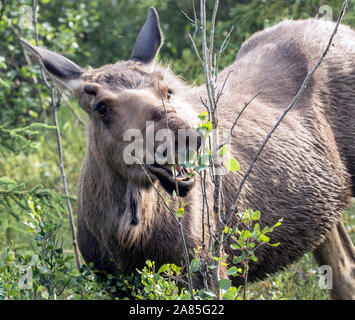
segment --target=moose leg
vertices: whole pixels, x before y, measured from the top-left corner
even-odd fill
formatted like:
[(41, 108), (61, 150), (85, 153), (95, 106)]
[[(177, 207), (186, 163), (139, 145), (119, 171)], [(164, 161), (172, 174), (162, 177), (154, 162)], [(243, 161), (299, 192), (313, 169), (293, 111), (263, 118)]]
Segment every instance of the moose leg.
[(343, 221), (339, 221), (337, 225), (332, 228), (324, 242), (314, 251), (315, 258), (320, 267), (321, 266), (327, 265), (331, 267), (333, 279), (332, 278), (333, 287), (330, 292), (332, 299), (351, 300), (355, 300), (355, 249), (351, 239), (346, 230)]

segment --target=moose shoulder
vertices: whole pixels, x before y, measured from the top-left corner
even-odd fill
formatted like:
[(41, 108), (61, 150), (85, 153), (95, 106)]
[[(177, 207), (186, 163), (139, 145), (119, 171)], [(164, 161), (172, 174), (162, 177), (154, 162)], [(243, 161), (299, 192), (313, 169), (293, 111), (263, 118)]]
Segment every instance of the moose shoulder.
[[(190, 87), (169, 71), (157, 65), (153, 70), (154, 60), (163, 42), (157, 12), (152, 8), (138, 36), (130, 60), (94, 69), (84, 70), (64, 57), (22, 41), (24, 45), (55, 80), (74, 94), (81, 106), (89, 114), (87, 151), (81, 172), (78, 202), (78, 238), (81, 252), (87, 262), (93, 262), (96, 268), (115, 274), (118, 269), (129, 271), (142, 267), (147, 259), (155, 260), (158, 265), (169, 262), (183, 264), (182, 244), (176, 223), (159, 199), (155, 189), (151, 186), (150, 179), (161, 194), (167, 195), (177, 189), (187, 204), (182, 221), (185, 238), (190, 252), (202, 244), (201, 204), (202, 194), (198, 176), (187, 175), (186, 169), (176, 164), (176, 177), (165, 163), (126, 163), (123, 152), (131, 142), (124, 138), (127, 131), (135, 130), (141, 133), (143, 144), (149, 135), (167, 127), (177, 136), (179, 130), (191, 130), (198, 123), (198, 114), (204, 111), (200, 98), (206, 96), (205, 87)], [(249, 274), (251, 280), (262, 278), (296, 260), (308, 251), (314, 251), (318, 263), (332, 266), (334, 288), (331, 293), (334, 298), (355, 299), (355, 250), (341, 219), (342, 212), (347, 206), (351, 195), (355, 195), (355, 31), (341, 25), (328, 54), (295, 107), (285, 118), (262, 153), (240, 196), (238, 210), (255, 209), (262, 211), (260, 226), (272, 225), (283, 216), (284, 222), (271, 236), (272, 241), (281, 243), (279, 247), (261, 246), (256, 253), (259, 262), (251, 264)], [(232, 153), (238, 160), (242, 169), (237, 173), (229, 173), (222, 178), (226, 209), (231, 206), (232, 199), (244, 173), (262, 141), (286, 106), (298, 91), (306, 75), (308, 64), (312, 64), (320, 57), (334, 26), (331, 22), (310, 19), (302, 21), (284, 21), (278, 25), (256, 34), (243, 44), (234, 63), (218, 75), (218, 85), (222, 86), (226, 76), (230, 74), (219, 102), (220, 128), (230, 129), (234, 119), (246, 102), (259, 90), (263, 90), (242, 116), (232, 136)], [(199, 149), (199, 137), (190, 137), (185, 142), (186, 149), (195, 140), (194, 148)], [(207, 196), (212, 204), (213, 188), (209, 183), (207, 187)], [(202, 287), (202, 276), (196, 275), (194, 279), (196, 287)], [(165, 141), (154, 141), (152, 149), (157, 150)], [(224, 246), (224, 251), (233, 257), (228, 241)], [(241, 283), (241, 278), (233, 277), (234, 284)], [(143, 161), (149, 156), (144, 150)]]

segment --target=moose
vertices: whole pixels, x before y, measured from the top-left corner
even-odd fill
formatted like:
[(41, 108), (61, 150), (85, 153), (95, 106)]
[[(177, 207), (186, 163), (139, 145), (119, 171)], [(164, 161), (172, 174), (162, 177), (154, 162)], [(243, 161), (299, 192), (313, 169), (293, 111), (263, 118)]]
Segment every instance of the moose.
[[(123, 159), (124, 150), (130, 142), (124, 139), (125, 132), (130, 129), (140, 130), (144, 138), (148, 120), (155, 125), (155, 129), (169, 126), (174, 135), (179, 129), (196, 128), (199, 114), (205, 110), (200, 101), (207, 95), (205, 86), (191, 86), (171, 71), (155, 63), (156, 57), (163, 42), (157, 11), (151, 7), (145, 23), (139, 33), (129, 60), (121, 61), (95, 69), (83, 69), (63, 56), (21, 40), (24, 47), (46, 71), (57, 84), (74, 95), (82, 109), (88, 114), (86, 155), (82, 165), (78, 190), (78, 241), (80, 250), (86, 262), (92, 262), (97, 269), (114, 275), (120, 270), (130, 272), (143, 266), (147, 259), (155, 261), (158, 266), (168, 262), (181, 265), (184, 260), (181, 237), (176, 222), (158, 197), (157, 191), (167, 198), (175, 191), (179, 191), (187, 205), (182, 219), (182, 228), (188, 250), (192, 257), (193, 249), (201, 246), (202, 238), (201, 206), (202, 193), (199, 175), (190, 175), (179, 163), (175, 164), (176, 176), (166, 164), (127, 164)], [(261, 154), (239, 197), (238, 211), (253, 209), (261, 211), (260, 226), (270, 226), (283, 217), (283, 224), (271, 234), (271, 241), (280, 242), (279, 247), (261, 246), (256, 253), (258, 261), (250, 265), (249, 280), (261, 279), (295, 261), (311, 250), (318, 264), (331, 266), (333, 273), (333, 288), (330, 293), (333, 299), (355, 299), (355, 249), (342, 220), (342, 215), (355, 191), (355, 31), (341, 24), (328, 54), (313, 76), (302, 96), (277, 129)], [(234, 63), (218, 74), (217, 85), (222, 86), (226, 76), (230, 74), (219, 101), (219, 127), (229, 130), (246, 101), (262, 90), (241, 117), (232, 135), (232, 155), (239, 160), (241, 170), (223, 175), (223, 189), (225, 205), (229, 209), (238, 186), (260, 144), (283, 110), (298, 91), (307, 73), (307, 68), (321, 56), (334, 26), (333, 22), (312, 18), (298, 21), (286, 20), (253, 35), (242, 45)], [(208, 201), (213, 202), (213, 185), (209, 183), (206, 189)], [(202, 278), (197, 273), (194, 277), (194, 286), (202, 288)], [(224, 245), (224, 253), (233, 256), (228, 240)], [(237, 277), (232, 277), (233, 285), (241, 284)], [(220, 273), (225, 277), (226, 271), (222, 266)], [(230, 224), (235, 224), (237, 218), (232, 217)]]

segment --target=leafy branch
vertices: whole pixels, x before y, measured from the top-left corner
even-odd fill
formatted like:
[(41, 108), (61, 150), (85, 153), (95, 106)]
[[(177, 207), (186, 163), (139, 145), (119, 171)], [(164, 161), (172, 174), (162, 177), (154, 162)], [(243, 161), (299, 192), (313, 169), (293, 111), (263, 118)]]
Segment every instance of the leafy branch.
[[(61, 174), (62, 180), (63, 192), (65, 196), (67, 208), (68, 208), (70, 227), (71, 227), (73, 250), (74, 248), (75, 257), (78, 270), (79, 270), (81, 266), (80, 257), (76, 236), (75, 226), (72, 209), (69, 196), (63, 158), (62, 150), (62, 146), (59, 126), (57, 116), (57, 111), (61, 104), (61, 99), (62, 95), (59, 91), (56, 98), (54, 86), (49, 84), (46, 77), (44, 70), (41, 65), (41, 73), (42, 79), (45, 85), (48, 89), (50, 93), (51, 100), (50, 104), (52, 108), (53, 112), (53, 121), (55, 125), (56, 134), (57, 140), (57, 145), (59, 161), (59, 166)], [(33, 20), (32, 22), (33, 24), (35, 41), (37, 46), (39, 45), (38, 37), (37, 24), (37, 14), (38, 0), (33, 0), (32, 3)]]

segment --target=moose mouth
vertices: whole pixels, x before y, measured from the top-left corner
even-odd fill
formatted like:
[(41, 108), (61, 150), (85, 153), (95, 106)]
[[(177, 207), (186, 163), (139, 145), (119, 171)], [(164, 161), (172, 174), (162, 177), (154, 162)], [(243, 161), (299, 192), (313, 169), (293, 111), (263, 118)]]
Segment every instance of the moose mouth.
[(148, 170), (157, 177), (159, 181), (166, 191), (172, 194), (178, 187), (178, 192), (179, 196), (186, 196), (189, 191), (191, 190), (195, 183), (195, 178), (190, 174), (194, 171), (189, 169), (183, 168), (180, 164), (175, 165), (175, 171), (174, 169), (174, 165), (162, 165), (156, 163), (147, 166)]

